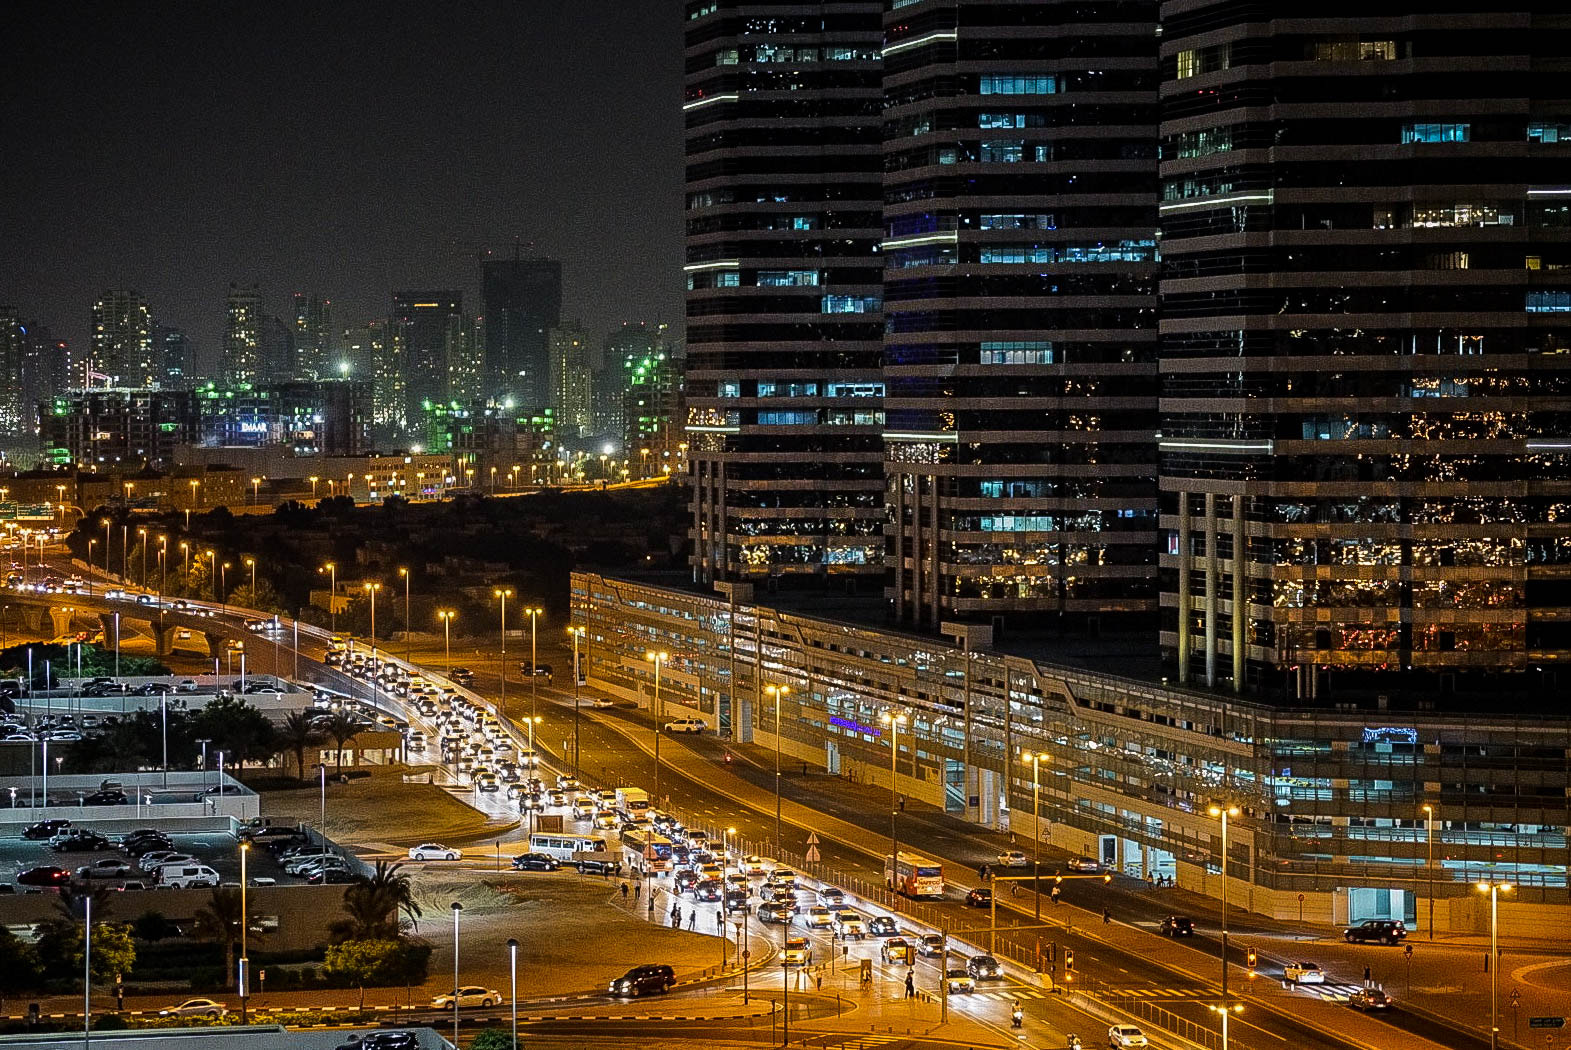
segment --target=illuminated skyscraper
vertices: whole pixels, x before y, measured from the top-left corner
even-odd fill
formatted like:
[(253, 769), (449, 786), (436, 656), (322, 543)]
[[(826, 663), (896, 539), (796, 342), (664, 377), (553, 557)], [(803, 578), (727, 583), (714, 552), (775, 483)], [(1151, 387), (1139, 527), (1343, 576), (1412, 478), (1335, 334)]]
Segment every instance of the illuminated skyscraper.
[(318, 295), (297, 292), (293, 295), (294, 312), (295, 377), (303, 379), (333, 379), (335, 336), (332, 320), (332, 301)]
[[(90, 337), (89, 364), (90, 370), (117, 385), (129, 387), (147, 386), (156, 380), (158, 372), (152, 341), (153, 322), (146, 301), (135, 291), (110, 290), (103, 293), (93, 306)], [(86, 376), (77, 376), (73, 380), (86, 383)]]
[(222, 368), (227, 381), (231, 384), (256, 382), (261, 378), (264, 365), (262, 358), (262, 321), (260, 295), (255, 285), (243, 288), (231, 283), (226, 303), (226, 320)]
[(592, 428), (591, 371), (588, 335), (580, 324), (575, 322), (551, 330), (550, 336), (550, 400), (558, 435), (571, 438), (588, 434)]
[(30, 429), (30, 411), (24, 398), (26, 390), (26, 332), (15, 307), (0, 305), (0, 442), (6, 442)]

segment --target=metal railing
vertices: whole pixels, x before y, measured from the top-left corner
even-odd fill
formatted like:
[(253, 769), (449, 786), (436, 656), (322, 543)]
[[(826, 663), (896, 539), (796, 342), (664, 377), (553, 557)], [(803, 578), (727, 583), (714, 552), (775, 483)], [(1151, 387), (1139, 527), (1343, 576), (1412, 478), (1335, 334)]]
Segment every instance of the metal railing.
[[(1208, 1050), (1221, 1050), (1222, 1040), (1220, 1032), (1167, 1010), (1148, 1000), (1133, 997), (1091, 992), (1081, 988), (1077, 996), (1092, 1001), (1104, 1010), (1137, 1018)], [(1229, 1045), (1244, 1048), (1248, 1045), (1230, 1033)]]

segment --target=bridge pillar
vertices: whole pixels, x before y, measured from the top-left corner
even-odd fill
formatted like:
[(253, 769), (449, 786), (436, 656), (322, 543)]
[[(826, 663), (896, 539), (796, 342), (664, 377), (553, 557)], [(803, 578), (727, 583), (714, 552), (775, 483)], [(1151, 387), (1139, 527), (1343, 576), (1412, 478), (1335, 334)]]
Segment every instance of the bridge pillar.
[[(99, 618), (104, 640), (104, 648), (112, 651), (116, 640), (116, 617), (111, 613), (100, 613)], [(121, 639), (123, 643), (125, 630), (125, 620), (123, 614), (120, 619), (119, 629), (121, 633)]]
[(28, 631), (35, 634), (41, 631), (44, 617), (44, 609), (38, 606), (28, 605), (20, 606), (21, 621)]
[(73, 613), (62, 607), (49, 606), (48, 613), (53, 627), (51, 638), (58, 637), (70, 633), (73, 621)]
[(209, 657), (215, 659), (221, 658), (225, 650), (225, 638), (221, 635), (210, 632), (204, 632), (204, 637), (207, 643)]
[(150, 624), (150, 633), (154, 635), (156, 656), (166, 656), (171, 653), (178, 628), (174, 627), (167, 627), (161, 630)]

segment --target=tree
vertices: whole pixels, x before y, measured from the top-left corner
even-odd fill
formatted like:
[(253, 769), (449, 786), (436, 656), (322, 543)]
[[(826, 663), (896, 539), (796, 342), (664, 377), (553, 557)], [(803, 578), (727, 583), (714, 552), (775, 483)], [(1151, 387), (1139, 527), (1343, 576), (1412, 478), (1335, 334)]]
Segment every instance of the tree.
[[(226, 980), (235, 973), (234, 950), (242, 939), (241, 892), (238, 888), (214, 888), (208, 906), (197, 911), (194, 917), (196, 933), (200, 938), (224, 944), (225, 966)], [(251, 927), (250, 936), (258, 939), (263, 935), (257, 931), (258, 913), (249, 910), (247, 918)]]
[(228, 597), (229, 604), (273, 614), (280, 614), (285, 612), (281, 598), (273, 586), (267, 579), (259, 577), (254, 592), (248, 580), (232, 590)]
[(40, 984), (43, 976), (38, 953), (32, 944), (25, 943), (4, 926), (0, 926), (0, 1006), (2, 1006), (6, 997), (32, 990)]
[[(37, 956), (46, 977), (71, 980), (81, 974), (83, 965), (82, 923), (62, 921), (49, 922), (44, 926), (37, 943)], [(129, 972), (135, 963), (136, 951), (129, 925), (95, 921), (93, 926), (91, 975), (95, 981), (102, 983)]]
[(512, 1050), (513, 1042), (512, 1034), (504, 1030), (492, 1028), (487, 1028), (478, 1032), (469, 1046), (470, 1050)]
[(148, 910), (130, 924), (134, 938), (151, 942), (179, 936), (181, 932), (179, 926), (159, 912)]
[(274, 740), (276, 731), (273, 723), (255, 707), (238, 696), (219, 696), (193, 716), (193, 726), (198, 736), (210, 739), (214, 750), (224, 750), (227, 760), (237, 767), (247, 761), (263, 761), (275, 754)]
[(402, 872), (403, 863), (378, 861), (371, 877), (360, 880), (346, 888), (343, 901), (346, 918), (333, 923), (330, 929), (333, 937), (346, 941), (354, 940), (369, 941), (401, 938), (406, 928), (421, 916), (422, 912), (414, 897), (410, 877)]
[(279, 727), (276, 736), (276, 741), (281, 749), (293, 754), (296, 759), (298, 779), (304, 780), (304, 760), (307, 749), (319, 743), (322, 738), (310, 715), (303, 711), (291, 712)]
[(346, 712), (340, 711), (332, 714), (322, 725), (323, 731), (336, 743), (335, 758), (338, 771), (342, 771), (342, 761), (345, 744), (364, 728), (364, 724)]
[(387, 985), (402, 981), (408, 971), (405, 946), (396, 939), (347, 940), (328, 948), (323, 965), (324, 973), (354, 985), (360, 990), (360, 1008), (364, 1008), (364, 990), (367, 985)]

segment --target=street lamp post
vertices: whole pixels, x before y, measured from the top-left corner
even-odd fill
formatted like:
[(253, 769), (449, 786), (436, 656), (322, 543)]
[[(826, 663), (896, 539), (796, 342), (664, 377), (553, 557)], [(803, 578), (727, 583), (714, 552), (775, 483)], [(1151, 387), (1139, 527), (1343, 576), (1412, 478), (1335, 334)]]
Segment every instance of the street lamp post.
[(241, 1024), (247, 1024), (248, 976), (247, 928), (249, 924), (246, 905), (247, 897), (247, 860), (250, 844), (243, 841), (240, 845), (241, 872), (240, 877), (241, 901), (242, 905), (240, 918), (241, 930), (241, 954), (239, 962), (238, 992), (241, 1006)]
[[(382, 586), (380, 583), (366, 582), (362, 585), (370, 599), (370, 638), (373, 651), (376, 647), (377, 634), (376, 629), (376, 597)], [(373, 674), (375, 670), (375, 664), (373, 659)]]
[(1426, 804), (1421, 808), (1425, 815), (1426, 831), (1426, 870), (1428, 878), (1428, 936), (1430, 941), (1434, 940), (1435, 875), (1433, 863), (1433, 831), (1434, 811), (1432, 805)]
[(1490, 1050), (1498, 1050), (1499, 1040), (1498, 1005), (1499, 963), (1498, 940), (1498, 895), (1502, 892), (1510, 892), (1514, 888), (1508, 883), (1493, 883), (1479, 882), (1475, 888), (1481, 893), (1487, 893), (1490, 899), (1490, 954), (1489, 961), (1491, 1010), (1490, 1017)]
[(536, 640), (536, 633), (537, 619), (545, 611), (538, 607), (529, 607), (524, 610), (530, 616), (530, 630), (531, 652), (530, 674), (531, 692), (531, 717), (535, 716), (537, 705), (537, 686), (538, 672)]
[(409, 569), (402, 567), (398, 571), (405, 583), (405, 618), (404, 623), (406, 638), (406, 663), (412, 662), (412, 634), (410, 616), (411, 601), (410, 597), (411, 575)]
[(1221, 823), (1221, 905), (1220, 909), (1221, 923), (1220, 941), (1221, 945), (1221, 994), (1224, 1005), (1227, 997), (1228, 980), (1228, 858), (1229, 818), (1240, 815), (1240, 810), (1235, 806), (1211, 805), (1208, 810), (1209, 815), (1219, 818)]
[(896, 786), (897, 771), (898, 737), (900, 727), (906, 724), (908, 720), (905, 714), (886, 711), (880, 715), (880, 721), (891, 729), (891, 777), (890, 781), (891, 811), (891, 854), (890, 869), (897, 880), (899, 876), (897, 817), (899, 808)]
[(462, 904), (456, 901), (451, 904), (453, 919), (453, 948), (454, 952), (452, 1001), (453, 1009), (453, 1043), (456, 1048), (458, 1044), (458, 1037), (460, 1016), (459, 1011), (459, 918), (463, 908)]
[(143, 527), (139, 527), (137, 531), (139, 536), (139, 545), (141, 553), (141, 586), (144, 591), (147, 586), (147, 561), (146, 557), (147, 549), (147, 529)]
[(1219, 1005), (1208, 1005), (1207, 1009), (1221, 1016), (1221, 1050), (1229, 1050), (1229, 1018), (1234, 1013), (1241, 1013), (1243, 1009), (1243, 1004), (1229, 1004), (1225, 1002)]
[[(726, 940), (724, 930), (724, 917), (730, 908), (726, 895), (729, 891), (726, 876), (730, 856), (729, 845), (730, 837), (736, 834), (736, 827), (726, 827), (722, 833), (722, 851), (721, 862), (722, 874), (721, 909), (720, 918), (717, 924), (722, 952), (721, 967), (723, 971), (727, 961)], [(740, 963), (740, 946), (738, 952), (738, 959)]]
[(517, 957), (518, 943), (516, 939), (510, 938), (507, 942), (509, 954), (512, 1049), (517, 1050)]
[(506, 685), (507, 678), (506, 671), (507, 666), (506, 647), (506, 600), (514, 594), (510, 588), (495, 588), (493, 594), (500, 602), (500, 636), (501, 640), (499, 673), (501, 681), (500, 692), (500, 700), (501, 716), (505, 720), (507, 716)]
[(655, 773), (654, 777), (655, 793), (655, 806), (663, 808), (660, 791), (660, 774), (661, 770), (660, 747), (661, 728), (660, 723), (660, 687), (662, 666), (670, 660), (669, 653), (662, 651), (657, 652), (652, 650), (646, 653), (646, 658), (653, 662), (655, 670), (654, 681), (654, 690), (651, 707), (654, 735)]
[(579, 775), (579, 746), (581, 715), (581, 706), (579, 680), (579, 642), (585, 631), (584, 627), (568, 627), (568, 632), (572, 639), (573, 647), (572, 673), (573, 683), (574, 713), (573, 762), (573, 774), (575, 781)]
[(226, 611), (227, 595), (227, 570), (231, 565), (227, 561), (221, 564), (220, 573), (220, 579), (219, 598), (221, 605), (221, 611)]
[(243, 559), (243, 564), (249, 569), (250, 577), (251, 603), (253, 607), (258, 607), (256, 592), (256, 562), (254, 558), (248, 557)]
[(437, 614), (444, 624), (444, 642), (446, 669), (449, 676), (452, 672), (450, 638), (450, 622), (456, 614), (453, 610), (439, 610)]
[(336, 635), (336, 562), (329, 562), (318, 569), (319, 573), (325, 571), (330, 575), (330, 593), (329, 597), (330, 631)]
[(776, 805), (776, 814), (774, 844), (775, 857), (780, 857), (781, 845), (782, 811), (781, 790), (782, 786), (781, 775), (781, 696), (790, 692), (788, 686), (770, 684), (765, 687), (765, 692), (771, 696), (773, 701), (775, 747), (774, 752), (774, 790)]
[(1031, 763), (1033, 778), (1032, 790), (1033, 804), (1033, 833), (1034, 837), (1033, 860), (1033, 882), (1034, 914), (1035, 920), (1040, 921), (1040, 894), (1039, 889), (1040, 867), (1040, 846), (1041, 842), (1039, 793), (1040, 785), (1040, 764), (1049, 756), (1040, 752), (1022, 752), (1021, 761)]

